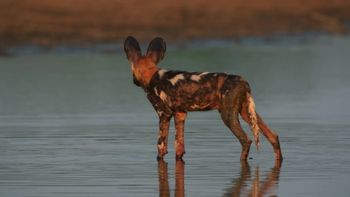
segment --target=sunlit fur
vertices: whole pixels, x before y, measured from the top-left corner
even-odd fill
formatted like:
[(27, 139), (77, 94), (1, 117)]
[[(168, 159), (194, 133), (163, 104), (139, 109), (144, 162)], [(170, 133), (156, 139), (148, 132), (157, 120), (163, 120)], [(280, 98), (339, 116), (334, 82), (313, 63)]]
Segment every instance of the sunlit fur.
[(255, 110), (255, 105), (254, 101), (252, 97), (249, 93), (247, 93), (248, 109), (249, 117), (251, 122), (249, 124), (253, 133), (254, 139), (258, 150), (260, 146), (259, 137), (259, 133), (260, 129), (257, 122), (257, 118)]
[(136, 62), (132, 64), (132, 71), (137, 80), (139, 81), (142, 86), (143, 87), (147, 87), (155, 72), (159, 71), (157, 67), (150, 57), (142, 57)]
[(169, 126), (171, 118), (174, 118), (176, 131), (175, 138), (175, 151), (176, 159), (181, 159), (185, 153), (184, 136), (184, 123), (188, 112), (195, 111), (218, 110), (224, 123), (238, 139), (242, 147), (241, 156), (241, 160), (247, 160), (249, 154), (250, 146), (252, 142), (242, 128), (239, 119), (239, 114), (244, 121), (248, 123), (252, 130), (256, 146), (259, 147), (259, 132), (262, 132), (271, 144), (274, 150), (276, 160), (282, 160), (282, 156), (278, 136), (269, 128), (256, 111), (249, 83), (242, 76), (218, 72), (213, 73), (203, 72), (191, 72), (159, 69), (156, 64), (163, 59), (165, 53), (166, 47), (164, 40), (158, 37), (152, 40), (148, 48), (146, 55), (142, 55), (139, 45), (136, 39), (132, 37), (128, 37), (124, 43), (124, 47), (127, 57), (131, 64), (131, 68), (134, 79), (134, 83), (142, 88), (145, 92), (148, 99), (157, 113), (159, 118), (159, 135), (157, 143), (158, 153), (157, 159), (162, 159), (167, 154)]

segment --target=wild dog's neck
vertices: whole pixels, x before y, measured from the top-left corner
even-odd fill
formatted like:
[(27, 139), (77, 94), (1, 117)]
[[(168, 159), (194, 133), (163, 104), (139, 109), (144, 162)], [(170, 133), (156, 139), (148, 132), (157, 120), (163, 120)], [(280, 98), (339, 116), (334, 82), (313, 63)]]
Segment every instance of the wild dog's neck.
[(134, 74), (135, 79), (143, 88), (147, 88), (153, 76), (158, 70), (159, 69), (156, 64), (155, 64), (148, 58), (142, 58), (136, 63), (131, 65), (133, 76)]

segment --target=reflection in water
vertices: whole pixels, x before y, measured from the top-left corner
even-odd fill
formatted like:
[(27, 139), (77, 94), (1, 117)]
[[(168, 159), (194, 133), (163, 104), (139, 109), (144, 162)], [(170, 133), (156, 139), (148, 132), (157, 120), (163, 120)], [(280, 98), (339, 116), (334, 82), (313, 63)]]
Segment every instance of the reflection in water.
[[(230, 197), (247, 196), (258, 197), (267, 195), (270, 192), (276, 189), (278, 182), (281, 167), (282, 163), (280, 160), (276, 160), (273, 168), (266, 174), (266, 178), (260, 181), (260, 176), (259, 167), (256, 168), (254, 175), (251, 175), (250, 165), (246, 162), (241, 162), (241, 172), (238, 178), (233, 180), (233, 186), (227, 190), (224, 194), (225, 197), (232, 196)], [(247, 183), (251, 178), (251, 184)]]
[(185, 185), (184, 176), (184, 166), (185, 164), (183, 160), (178, 160), (176, 161), (175, 176), (175, 197), (184, 197), (185, 195), (185, 190), (184, 183)]
[[(169, 189), (168, 174), (168, 170), (167, 166), (168, 164), (163, 160), (159, 160), (158, 163), (159, 186), (159, 196), (162, 197), (169, 197), (170, 195)], [(176, 160), (175, 175), (175, 197), (184, 197), (185, 195), (184, 182), (184, 166), (185, 164), (183, 160), (178, 160), (177, 162)]]
[[(234, 179), (231, 188), (227, 189), (223, 196), (226, 197), (234, 197), (245, 196), (258, 197), (265, 196), (276, 189), (277, 189), (278, 182), (282, 161), (276, 160), (273, 168), (266, 174), (264, 179), (260, 181), (260, 176), (259, 167), (256, 167), (254, 175), (252, 175), (248, 162), (241, 162), (241, 169), (239, 177)], [(168, 169), (167, 164), (164, 160), (158, 161), (159, 190), (159, 197), (169, 197), (170, 193), (168, 177)], [(175, 174), (175, 197), (185, 197), (184, 163), (185, 164), (182, 160), (176, 161)]]
[(168, 170), (167, 166), (168, 164), (163, 160), (159, 160), (158, 163), (158, 168), (159, 186), (159, 196), (161, 197), (165, 197), (170, 196), (169, 193), (169, 189), (168, 174)]

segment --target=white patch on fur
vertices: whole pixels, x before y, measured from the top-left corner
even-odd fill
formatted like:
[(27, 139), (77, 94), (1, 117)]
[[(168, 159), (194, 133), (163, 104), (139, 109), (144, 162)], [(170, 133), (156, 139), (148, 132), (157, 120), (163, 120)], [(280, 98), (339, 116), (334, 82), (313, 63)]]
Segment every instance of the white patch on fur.
[(190, 79), (193, 81), (196, 81), (197, 82), (201, 80), (202, 76), (209, 74), (209, 72), (202, 72), (204, 73), (192, 75)]
[(160, 117), (164, 114), (163, 113), (162, 111), (157, 111), (159, 110), (156, 111), (159, 117)]
[(163, 141), (162, 143), (157, 145), (158, 147), (158, 149), (163, 150), (165, 147), (165, 143)]
[(168, 71), (164, 69), (160, 69), (158, 72), (158, 73), (160, 80), (163, 76), (165, 72), (166, 72)]
[(193, 81), (197, 81), (196, 82), (200, 81), (201, 77), (200, 75), (192, 75), (190, 79)]
[(167, 101), (167, 97), (168, 97), (162, 90), (159, 95), (159, 96), (163, 102), (166, 102)]
[(131, 68), (133, 74), (135, 69), (134, 64), (133, 63), (132, 65), (131, 63)]
[(172, 84), (173, 86), (180, 80), (186, 79), (185, 78), (183, 74), (179, 74), (170, 79), (169, 80)]
[(204, 109), (210, 106), (210, 104), (202, 105), (200, 105), (194, 104), (189, 107), (193, 110), (199, 110)]
[(229, 91), (230, 90), (226, 90), (225, 93), (222, 94), (222, 98), (226, 98), (225, 97)]
[(154, 87), (154, 91), (157, 96), (159, 96), (158, 90), (155, 88)]
[(196, 104), (194, 104), (190, 106), (192, 110), (193, 108), (193, 110), (196, 109), (200, 109), (200, 106)]

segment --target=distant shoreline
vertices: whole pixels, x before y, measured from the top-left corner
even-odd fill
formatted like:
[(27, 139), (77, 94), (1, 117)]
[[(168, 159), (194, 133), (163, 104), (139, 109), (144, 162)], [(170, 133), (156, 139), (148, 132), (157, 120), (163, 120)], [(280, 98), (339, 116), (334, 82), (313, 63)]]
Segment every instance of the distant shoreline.
[[(193, 48), (214, 47), (247, 46), (277, 45), (286, 46), (304, 44), (315, 42), (320, 39), (328, 39), (337, 37), (341, 39), (343, 38), (350, 37), (350, 34), (339, 36), (335, 36), (331, 34), (313, 32), (315, 33), (307, 33), (295, 35), (278, 35), (266, 37), (247, 37), (236, 39), (200, 39), (188, 41), (183, 43), (181, 42), (168, 42), (168, 48)], [(91, 53), (110, 54), (123, 53), (123, 40), (109, 43), (97, 43), (80, 45), (74, 44), (58, 44), (49, 47), (35, 44), (21, 45), (0, 49), (0, 57), (9, 57), (26, 54), (56, 53), (63, 53), (61, 54), (70, 53)], [(148, 43), (146, 42), (141, 42), (141, 47), (144, 51)]]
[(0, 4), (0, 55), (9, 48), (32, 45), (47, 48), (59, 46), (92, 46), (102, 43), (115, 43), (122, 42), (127, 35), (132, 35), (138, 38), (141, 42), (150, 40), (153, 36), (161, 36), (171, 43), (178, 43), (196, 40), (239, 40), (249, 37), (268, 39), (277, 35), (285, 35), (290, 36), (303, 34), (309, 32), (319, 32), (334, 35), (348, 35), (350, 31), (350, 1), (338, 0), (331, 1), (313, 0), (286, 0), (282, 2), (278, 0), (252, 0), (248, 2), (240, 0), (229, 0), (203, 1), (199, 0), (183, 1), (172, 1), (156, 0), (152, 1), (132, 0), (125, 1), (121, 0), (103, 0), (99, 1), (89, 0), (52, 0), (48, 1), (36, 0), (2, 0)]

